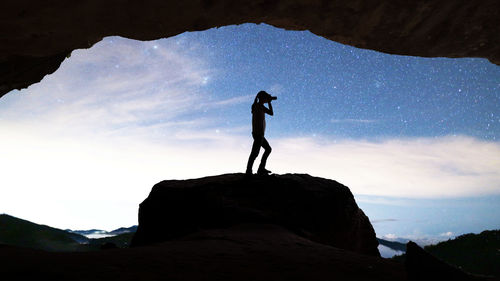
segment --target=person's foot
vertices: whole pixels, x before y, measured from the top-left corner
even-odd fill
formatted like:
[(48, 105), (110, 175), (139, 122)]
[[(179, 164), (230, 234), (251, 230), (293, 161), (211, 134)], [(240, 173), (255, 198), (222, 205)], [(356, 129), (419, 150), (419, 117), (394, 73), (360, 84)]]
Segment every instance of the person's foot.
[(264, 168), (259, 168), (257, 172), (257, 174), (262, 175), (267, 175), (271, 173), (272, 172)]
[(251, 176), (253, 174), (252, 171), (252, 170), (247, 169), (245, 173), (246, 176)]

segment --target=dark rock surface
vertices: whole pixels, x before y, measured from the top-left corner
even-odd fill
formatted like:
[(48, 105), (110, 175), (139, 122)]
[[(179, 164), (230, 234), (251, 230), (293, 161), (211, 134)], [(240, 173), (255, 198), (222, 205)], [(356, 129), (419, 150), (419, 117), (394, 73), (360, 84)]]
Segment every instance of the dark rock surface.
[(224, 228), (245, 223), (270, 224), (280, 226), (297, 235), (315, 242), (368, 255), (379, 256), (377, 239), (368, 218), (357, 205), (352, 194), (348, 188), (335, 181), (302, 174), (293, 174), (247, 177), (241, 174), (228, 174), (188, 180), (167, 180), (156, 184), (146, 200), (139, 205), (139, 224), (131, 246), (142, 246), (178, 238), (203, 229), (211, 229)]
[(114, 243), (110, 242), (107, 242), (103, 243), (100, 247), (101, 250), (107, 250), (114, 249), (118, 249), (117, 245)]
[(245, 224), (223, 229), (215, 229), (199, 231), (186, 236), (181, 239), (173, 240), (151, 246), (80, 253), (56, 253), (0, 246), (0, 277), (1, 281), (20, 280), (103, 280), (107, 281), (118, 280), (122, 281), (127, 280), (236, 280), (240, 281), (299, 280), (309, 281), (352, 280), (374, 281), (381, 280), (389, 281), (406, 280), (404, 268), (402, 264), (386, 259), (356, 253), (313, 242), (278, 226), (266, 225)]
[(172, 0), (158, 1), (154, 0), (132, 1), (111, 0), (103, 1), (97, 0), (77, 1), (55, 0), (49, 3), (42, 1), (6, 0), (0, 2), (0, 97), (11, 90), (24, 88), (39, 81), (47, 74), (52, 73), (72, 50), (89, 47), (107, 36), (117, 35), (138, 40), (151, 40), (173, 36), (186, 31), (198, 31), (220, 26), (247, 23), (264, 23), (291, 30), (307, 30), (331, 40), (358, 47), (396, 54), (431, 57), (483, 57), (500, 65), (500, 2), (495, 0), (472, 1), (462, 0), (422, 1), (363, 1), (359, 0), (317, 1), (283, 0), (278, 1), (258, 0)]

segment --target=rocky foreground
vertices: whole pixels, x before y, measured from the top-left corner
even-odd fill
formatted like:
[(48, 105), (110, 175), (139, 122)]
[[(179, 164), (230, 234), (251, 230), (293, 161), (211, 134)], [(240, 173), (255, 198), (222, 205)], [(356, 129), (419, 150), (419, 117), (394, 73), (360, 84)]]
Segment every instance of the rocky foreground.
[(150, 246), (81, 253), (58, 253), (7, 247), (0, 247), (0, 273), (3, 280), (145, 280), (309, 280), (406, 280), (404, 265), (381, 258), (364, 255), (314, 242), (296, 235), (281, 227), (267, 224), (243, 224), (223, 229), (202, 230), (181, 238)]
[(315, 242), (367, 255), (380, 256), (377, 248), (378, 244), (374, 230), (368, 218), (357, 205), (349, 188), (335, 181), (303, 174), (292, 174), (248, 177), (243, 174), (227, 174), (189, 180), (171, 180), (163, 181), (155, 185), (147, 199), (139, 205), (139, 225), (131, 246), (147, 245), (172, 239), (203, 229), (223, 228), (244, 223), (277, 225), (296, 235)]
[(0, 280), (228, 280), (444, 280), (449, 277), (455, 280), (481, 280), (482, 278), (466, 274), (441, 262), (413, 244), (408, 243), (407, 265), (379, 257), (375, 233), (367, 217), (358, 207), (350, 190), (338, 182), (302, 174), (247, 177), (242, 174), (229, 174), (189, 180), (169, 180), (156, 184), (148, 197), (139, 207), (139, 225), (132, 241), (132, 248), (107, 250), (91, 252), (51, 252), (0, 245)]

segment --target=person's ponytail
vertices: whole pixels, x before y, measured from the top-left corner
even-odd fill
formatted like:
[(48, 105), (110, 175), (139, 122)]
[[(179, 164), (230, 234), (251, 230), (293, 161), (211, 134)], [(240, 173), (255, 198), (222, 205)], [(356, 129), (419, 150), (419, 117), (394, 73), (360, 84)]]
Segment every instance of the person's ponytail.
[(255, 108), (258, 102), (259, 94), (257, 94), (251, 107), (251, 113), (253, 114), (255, 110)]

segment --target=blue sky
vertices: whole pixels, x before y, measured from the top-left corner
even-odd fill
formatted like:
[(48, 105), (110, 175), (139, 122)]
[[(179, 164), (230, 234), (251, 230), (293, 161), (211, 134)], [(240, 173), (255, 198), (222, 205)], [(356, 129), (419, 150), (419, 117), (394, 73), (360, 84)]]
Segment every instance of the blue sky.
[(267, 167), (276, 173), (299, 172), (334, 179), (349, 187), (381, 237), (409, 237), (422, 240), (443, 239), (464, 233), (500, 228), (500, 217), (496, 211), (500, 204), (500, 68), (483, 59), (421, 58), (389, 55), (338, 44), (307, 32), (287, 31), (264, 25), (246, 24), (183, 34), (167, 39), (143, 42), (116, 37), (106, 38), (89, 49), (75, 50), (56, 72), (26, 89), (12, 92), (0, 99), (0, 169), (6, 173), (1, 179), (0, 212), (62, 228), (97, 228), (108, 229), (137, 224), (137, 205), (147, 196), (153, 184), (164, 179), (185, 178), (244, 171), (252, 141), (250, 106), (256, 93), (264, 89), (279, 98), (273, 103), (275, 116), (267, 118), (266, 137), (273, 148)]
[[(306, 32), (290, 32), (266, 26), (243, 25), (191, 34), (185, 40), (195, 40), (201, 44), (200, 52), (209, 59), (212, 67), (223, 70), (224, 78), (210, 84), (210, 90), (217, 93), (217, 97), (232, 97), (236, 89), (249, 93), (255, 92), (262, 85), (272, 85), (270, 90), (281, 96), (279, 104), (286, 109), (274, 123), (276, 127), (273, 132), (276, 136), (316, 133), (335, 137), (368, 138), (403, 136), (414, 137), (421, 136), (428, 137), (462, 134), (495, 141), (500, 130), (500, 117), (497, 112), (500, 101), (500, 72), (498, 67), (482, 59), (424, 59), (412, 57), (392, 56), (372, 51), (357, 49), (330, 41)], [(242, 115), (237, 123), (246, 124)], [(245, 104), (240, 105), (235, 110), (244, 110)]]

